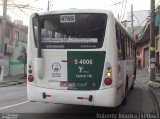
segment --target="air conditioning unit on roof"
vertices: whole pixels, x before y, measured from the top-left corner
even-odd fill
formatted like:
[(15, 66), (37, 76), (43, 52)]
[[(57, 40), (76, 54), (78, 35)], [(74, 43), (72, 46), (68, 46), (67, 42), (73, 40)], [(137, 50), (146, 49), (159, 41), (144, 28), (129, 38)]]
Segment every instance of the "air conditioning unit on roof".
[(6, 54), (10, 55), (14, 52), (14, 48), (16, 48), (12, 45), (5, 44), (5, 55), (8, 55)]

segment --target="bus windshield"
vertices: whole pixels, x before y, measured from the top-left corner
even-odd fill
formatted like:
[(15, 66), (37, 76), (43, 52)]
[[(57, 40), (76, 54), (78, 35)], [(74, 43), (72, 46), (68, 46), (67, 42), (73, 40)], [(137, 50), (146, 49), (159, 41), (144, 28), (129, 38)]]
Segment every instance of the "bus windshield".
[[(66, 49), (64, 48), (73, 49), (83, 49), (97, 48), (101, 48), (103, 44), (106, 26), (107, 20), (107, 16), (106, 14), (88, 13), (78, 13), (74, 14), (70, 13), (71, 14), (62, 14), (48, 15), (40, 16), (40, 20), (41, 38), (41, 47), (44, 49)], [(36, 23), (33, 18), (33, 26), (34, 30), (35, 42), (37, 39), (37, 31), (38, 33), (37, 27), (37, 23)]]

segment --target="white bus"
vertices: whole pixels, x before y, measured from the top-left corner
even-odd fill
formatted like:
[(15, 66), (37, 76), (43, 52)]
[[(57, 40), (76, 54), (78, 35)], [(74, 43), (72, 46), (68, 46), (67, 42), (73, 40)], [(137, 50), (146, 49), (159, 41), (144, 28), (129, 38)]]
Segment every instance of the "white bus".
[(135, 63), (135, 44), (124, 28), (114, 17), (111, 11), (91, 9), (71, 9), (69, 10), (53, 11), (37, 14), (37, 13), (32, 15), (30, 21), (28, 43), (27, 70), (27, 86), (28, 100), (34, 102), (38, 101), (43, 102), (49, 102), (67, 104), (84, 105), (114, 107), (127, 102), (127, 96), (129, 88), (133, 88), (133, 84), (135, 77), (136, 66)]

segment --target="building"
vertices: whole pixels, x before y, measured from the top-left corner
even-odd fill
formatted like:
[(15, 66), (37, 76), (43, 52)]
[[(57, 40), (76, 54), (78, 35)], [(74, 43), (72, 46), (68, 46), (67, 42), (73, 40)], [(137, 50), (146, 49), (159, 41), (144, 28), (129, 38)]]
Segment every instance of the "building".
[[(15, 23), (14, 23), (7, 19), (6, 26), (5, 44), (5, 55), (4, 60), (5, 62), (3, 70), (3, 75), (5, 76), (9, 76), (23, 74), (24, 70), (24, 63), (18, 60), (18, 58), (21, 54), (22, 47), (23, 48), (27, 49), (26, 48), (27, 43), (28, 27), (23, 25), (22, 26), (22, 22), (18, 21)], [(2, 17), (0, 17), (0, 37), (1, 39), (2, 27)], [(19, 23), (21, 24), (16, 24)]]
[(15, 24), (15, 26), (13, 30), (14, 37), (13, 38), (14, 51), (10, 57), (10, 63), (9, 61), (10, 67), (10, 75), (16, 75), (23, 74), (24, 70), (24, 62), (21, 62), (19, 59), (20, 56), (24, 54), (23, 53), (22, 51), (24, 47), (26, 49), (27, 44), (28, 28), (28, 27), (21, 24)]
[[(13, 41), (12, 43), (13, 39), (13, 33), (14, 25), (11, 21), (7, 19), (6, 26), (5, 42), (5, 44), (6, 44), (10, 46), (13, 46)], [(5, 60), (4, 64), (3, 73), (4, 76), (8, 76), (9, 74), (9, 64), (10, 54), (6, 53), (8, 54), (4, 57), (4, 62)], [(2, 18), (0, 15), (0, 37), (1, 39), (2, 27)]]
[[(137, 42), (137, 59), (140, 60), (141, 60), (141, 67), (143, 68), (147, 68), (148, 65), (150, 61), (148, 60), (150, 59), (149, 52), (150, 35), (150, 22), (148, 21), (145, 26), (143, 31)], [(156, 69), (160, 64), (160, 28), (158, 27), (156, 27), (155, 32), (156, 36), (155, 34), (155, 46), (156, 52), (155, 50), (155, 55)]]
[[(138, 40), (136, 41), (137, 45), (137, 52), (136, 50), (137, 58), (137, 66), (140, 62), (140, 67), (143, 68), (147, 68), (149, 65), (149, 61), (150, 57), (149, 53), (150, 33), (150, 22), (148, 18), (150, 13), (150, 11), (146, 10), (142, 10), (140, 11), (134, 11), (133, 14), (133, 26), (134, 34), (138, 36)], [(160, 32), (159, 27), (156, 27), (155, 32), (156, 36), (155, 41), (156, 54), (155, 52), (156, 67), (157, 65), (156, 70), (160, 63)], [(129, 22), (127, 22), (127, 28), (130, 33), (131, 33), (131, 23)], [(128, 12), (127, 16), (127, 21), (131, 21), (131, 14), (132, 13)], [(156, 13), (157, 15), (157, 12)]]

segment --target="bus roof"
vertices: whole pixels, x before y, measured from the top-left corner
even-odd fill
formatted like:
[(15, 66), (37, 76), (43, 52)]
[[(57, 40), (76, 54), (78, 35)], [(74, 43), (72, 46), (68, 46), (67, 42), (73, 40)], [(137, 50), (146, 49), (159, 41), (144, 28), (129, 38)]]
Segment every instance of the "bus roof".
[(127, 34), (132, 40), (135, 44), (135, 42), (134, 39), (133, 39), (127, 30), (121, 22), (115, 18), (115, 20), (121, 27)]
[(39, 13), (37, 14), (42, 15), (46, 15), (55, 14), (68, 13), (103, 13), (109, 15), (113, 15), (112, 11), (108, 10), (100, 9), (77, 9), (74, 8), (70, 9), (60, 10), (50, 11)]

